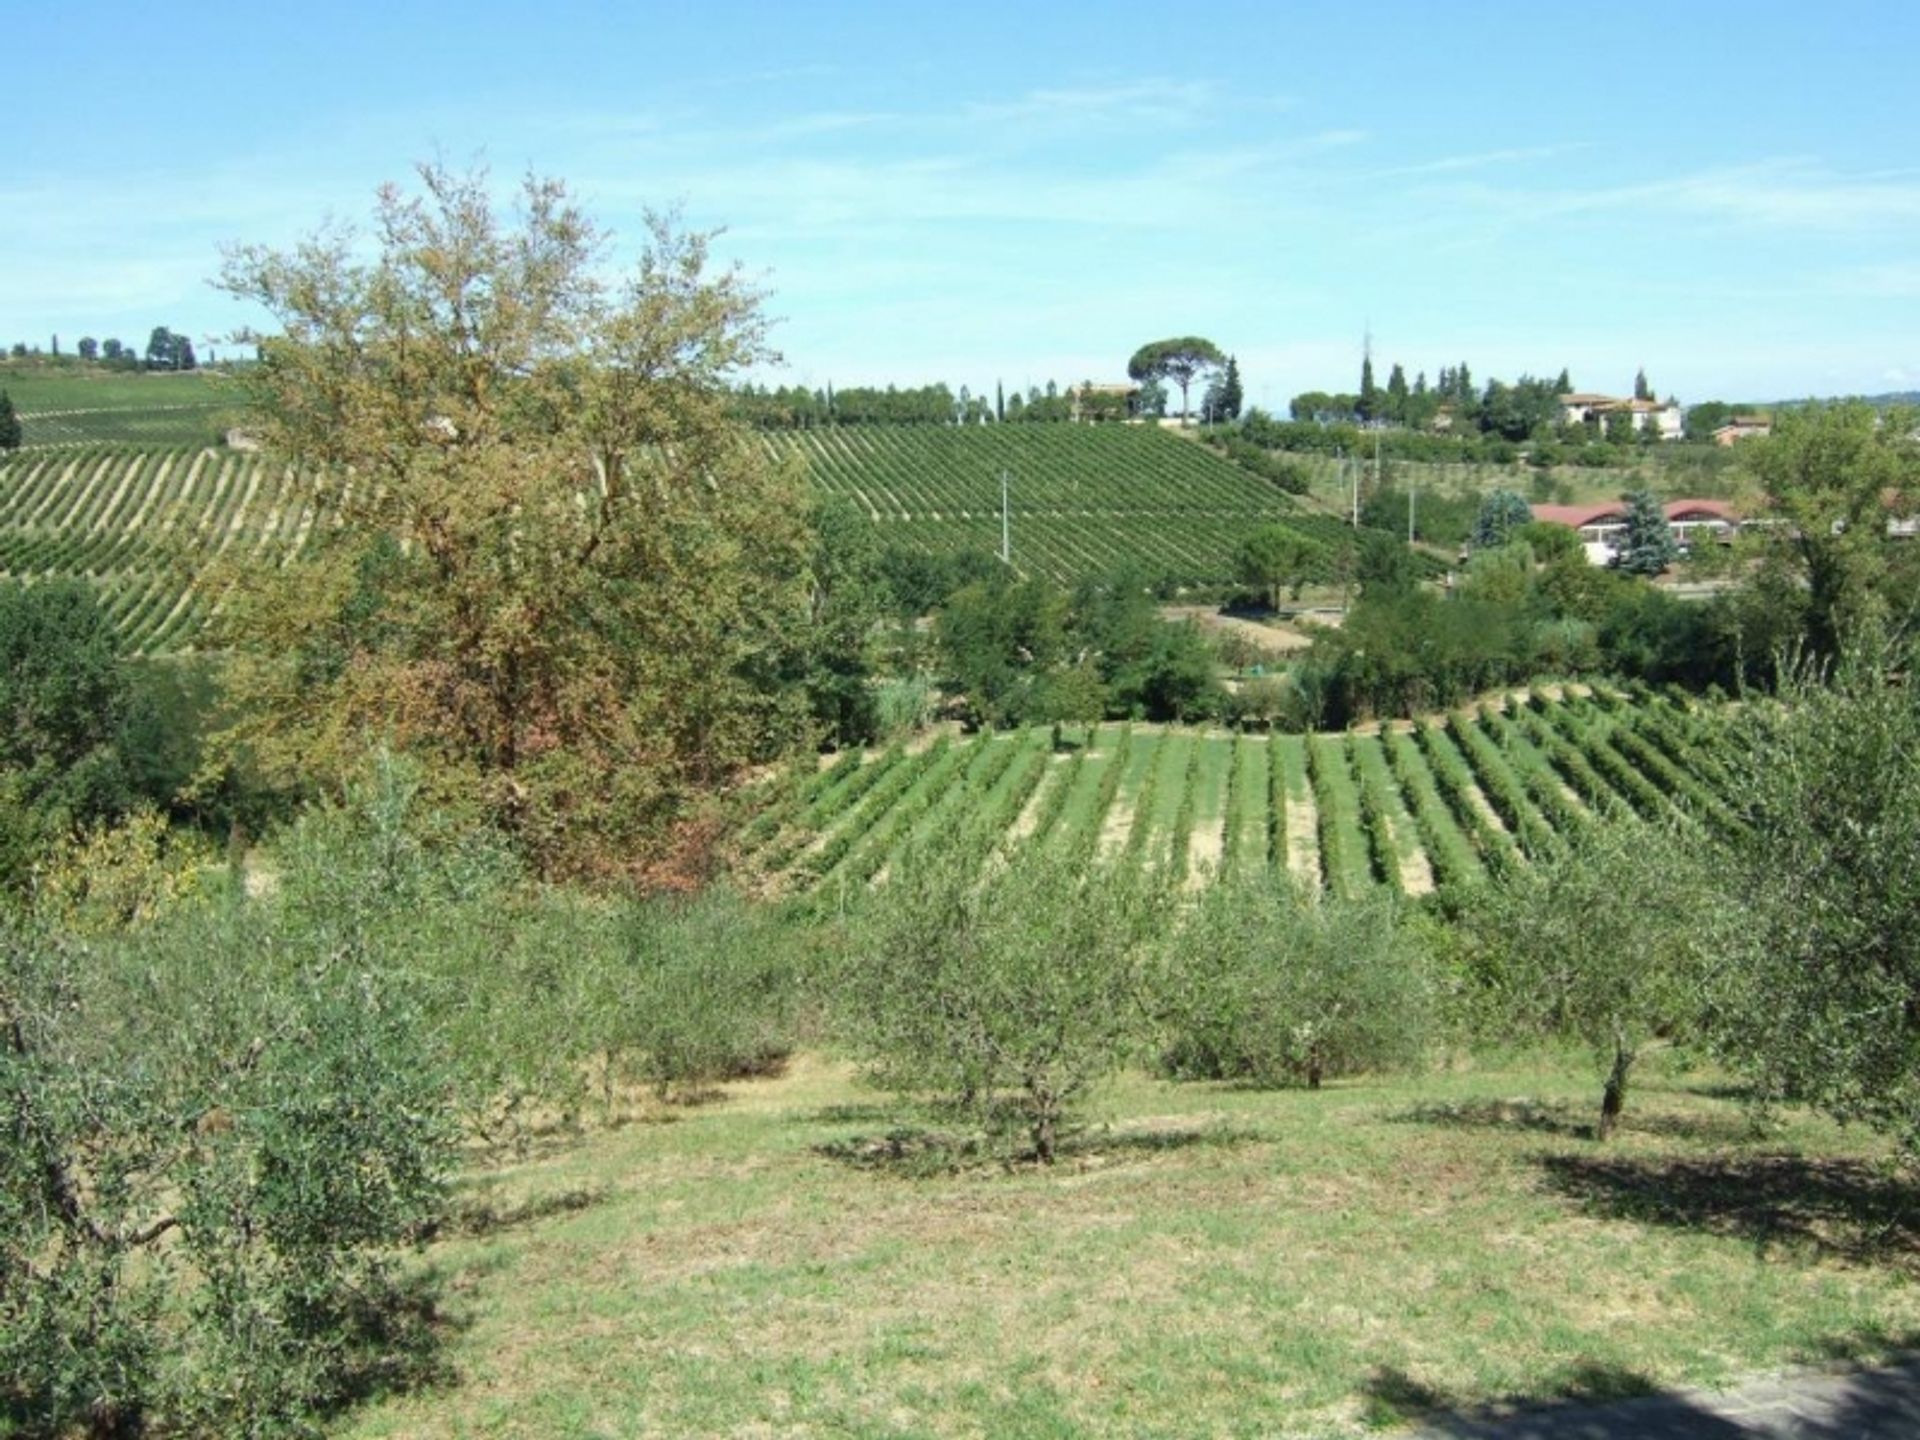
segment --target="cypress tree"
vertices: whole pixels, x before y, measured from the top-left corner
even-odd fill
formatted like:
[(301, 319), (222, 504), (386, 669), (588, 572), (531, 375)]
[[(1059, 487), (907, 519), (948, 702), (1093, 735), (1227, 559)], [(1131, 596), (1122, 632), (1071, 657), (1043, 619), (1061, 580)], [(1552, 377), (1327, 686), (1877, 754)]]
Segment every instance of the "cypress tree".
[(1217, 419), (1235, 420), (1239, 418), (1243, 407), (1244, 395), (1235, 357), (1229, 356), (1220, 391)]
[(1004, 422), (1006, 418), (1006, 406), (1003, 382), (996, 380), (995, 419), (999, 422)]
[(20, 447), (23, 437), (22, 426), (10, 397), (6, 391), (0, 389), (0, 450), (12, 450)]
[(1356, 408), (1361, 419), (1370, 421), (1375, 418), (1378, 408), (1378, 391), (1375, 379), (1370, 355), (1364, 357)]
[(1639, 400), (1649, 400), (1653, 398), (1651, 387), (1648, 380), (1643, 366), (1636, 374), (1634, 389), (1634, 399)]
[(1572, 393), (1573, 388), (1567, 368), (1563, 367), (1555, 383), (1554, 390), (1555, 395), (1564, 395)]
[(1387, 388), (1386, 418), (1397, 423), (1405, 423), (1409, 390), (1402, 365), (1396, 361), (1391, 370)]

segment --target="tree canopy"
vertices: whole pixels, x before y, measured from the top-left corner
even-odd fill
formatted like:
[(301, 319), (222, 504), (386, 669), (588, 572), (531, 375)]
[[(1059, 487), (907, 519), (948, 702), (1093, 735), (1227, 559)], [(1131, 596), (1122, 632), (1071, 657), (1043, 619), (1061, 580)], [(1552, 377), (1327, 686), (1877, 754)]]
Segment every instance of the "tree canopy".
[(222, 285), (278, 321), (244, 379), (263, 441), (327, 490), (342, 520), (311, 556), (276, 572), (248, 571), (224, 617), (238, 718), (223, 738), (226, 755), (289, 787), (338, 791), (372, 738), (382, 737), (425, 763), (427, 791), (500, 823), (544, 869), (578, 870), (638, 861), (664, 849), (690, 798), (793, 741), (804, 726), (804, 695), (775, 681), (801, 665), (792, 650), (808, 607), (808, 548), (799, 479), (746, 441), (728, 417), (728, 379), (769, 354), (760, 296), (737, 271), (711, 272), (707, 236), (652, 214), (640, 263), (618, 282), (602, 278), (606, 240), (557, 181), (528, 178), (513, 219), (496, 212), (484, 176), (423, 166), (420, 194), (381, 190), (370, 253), (349, 230), (324, 230), (290, 251), (248, 246), (229, 252)]
[(1189, 389), (1194, 379), (1225, 366), (1226, 356), (1214, 343), (1201, 337), (1187, 336), (1151, 342), (1140, 347), (1128, 362), (1128, 376), (1135, 381), (1170, 380), (1179, 386), (1182, 396), (1182, 420), (1187, 418)]

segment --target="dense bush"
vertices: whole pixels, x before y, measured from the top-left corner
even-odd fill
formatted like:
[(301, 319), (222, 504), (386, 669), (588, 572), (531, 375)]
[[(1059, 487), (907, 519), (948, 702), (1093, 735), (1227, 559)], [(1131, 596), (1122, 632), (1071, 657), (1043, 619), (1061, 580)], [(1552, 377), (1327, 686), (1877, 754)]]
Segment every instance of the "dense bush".
[(384, 883), (398, 874), (336, 855), (324, 906), (305, 896), (250, 901), (236, 888), (187, 899), (148, 924), (88, 946), (21, 924), (0, 932), (0, 1079), (10, 1133), (0, 1168), (0, 1410), (25, 1433), (267, 1433), (301, 1428), (316, 1414), (373, 1386), (407, 1378), (431, 1351), (422, 1309), (394, 1264), (402, 1249), (427, 1235), (440, 1213), (455, 1140), (446, 1056), (427, 1018), (428, 993), (395, 929), (379, 923), (396, 903)]
[(1169, 1031), (1162, 1061), (1172, 1073), (1186, 1078), (1243, 1079), (1262, 1085), (1303, 1084), (1317, 1089), (1326, 1077), (1416, 1065), (1434, 1032), (1435, 993), (1426, 954), (1391, 899), (1382, 894), (1355, 899), (1305, 897), (1264, 877), (1221, 882), (1196, 905), (1171, 937), (1163, 1013)]
[(785, 1057), (792, 1047), (796, 973), (783, 921), (770, 907), (751, 905), (730, 892), (714, 889), (692, 898), (665, 897), (635, 904), (625, 919), (622, 936), (624, 960), (602, 968), (610, 989), (601, 1007), (607, 1075), (628, 1071), (649, 1084), (661, 1098), (731, 1077), (761, 1072)]
[(1913, 683), (1913, 656), (1872, 647), (1844, 662), (1831, 687), (1803, 674), (1788, 688), (1785, 707), (1751, 705), (1738, 720), (1734, 745), (1742, 758), (1732, 800), (1748, 836), (1736, 845), (1735, 886), (1743, 917), (1741, 963), (1721, 1036), (1728, 1055), (1772, 1093), (1816, 1104), (1844, 1120), (1866, 1122), (1895, 1136), (1910, 1156), (1920, 1148), (1920, 926), (1920, 692)]

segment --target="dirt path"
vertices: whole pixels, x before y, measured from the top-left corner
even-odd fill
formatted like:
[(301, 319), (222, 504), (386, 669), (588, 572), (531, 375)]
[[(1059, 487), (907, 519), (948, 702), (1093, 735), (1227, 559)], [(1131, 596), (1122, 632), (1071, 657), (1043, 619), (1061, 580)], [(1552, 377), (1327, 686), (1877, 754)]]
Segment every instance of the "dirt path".
[(1310, 637), (1290, 626), (1257, 622), (1238, 616), (1222, 614), (1209, 606), (1161, 606), (1161, 617), (1173, 622), (1192, 621), (1209, 633), (1231, 634), (1271, 654), (1285, 655), (1309, 648), (1312, 642)]
[(1286, 795), (1284, 822), (1287, 867), (1294, 878), (1310, 891), (1317, 892), (1320, 888), (1320, 870), (1317, 839), (1317, 809), (1310, 790), (1300, 796)]

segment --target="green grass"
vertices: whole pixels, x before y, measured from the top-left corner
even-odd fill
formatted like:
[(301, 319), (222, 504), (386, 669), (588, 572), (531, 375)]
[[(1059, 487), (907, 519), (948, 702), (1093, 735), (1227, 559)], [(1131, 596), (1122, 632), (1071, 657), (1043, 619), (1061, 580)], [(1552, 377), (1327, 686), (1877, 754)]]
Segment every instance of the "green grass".
[(500, 1211), (585, 1192), (586, 1206), (435, 1246), (422, 1261), (446, 1283), (452, 1377), (442, 1388), (373, 1403), (336, 1427), (355, 1437), (805, 1434), (864, 1436), (1350, 1436), (1414, 1418), (1420, 1402), (1460, 1404), (1725, 1382), (1743, 1372), (1800, 1361), (1884, 1355), (1920, 1330), (1911, 1229), (1889, 1231), (1875, 1144), (1798, 1114), (1760, 1135), (1711, 1077), (1655, 1068), (1633, 1098), (1622, 1135), (1604, 1150), (1585, 1137), (1598, 1083), (1578, 1057), (1278, 1094), (1126, 1077), (1098, 1097), (1099, 1121), (1052, 1170), (983, 1168), (916, 1177), (872, 1159), (893, 1119), (839, 1065), (804, 1055), (784, 1077), (727, 1086), (724, 1099), (610, 1132), (468, 1183)]

